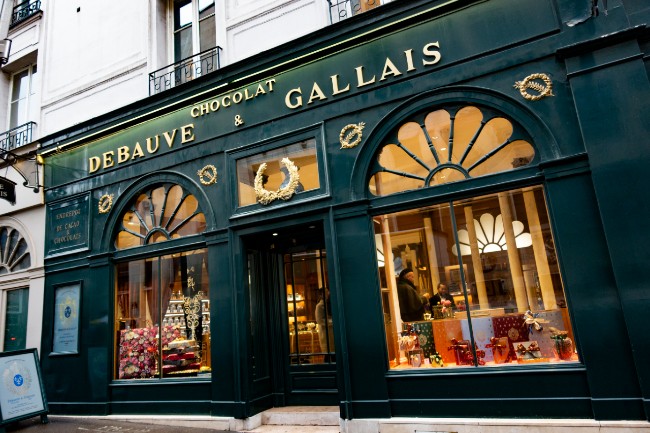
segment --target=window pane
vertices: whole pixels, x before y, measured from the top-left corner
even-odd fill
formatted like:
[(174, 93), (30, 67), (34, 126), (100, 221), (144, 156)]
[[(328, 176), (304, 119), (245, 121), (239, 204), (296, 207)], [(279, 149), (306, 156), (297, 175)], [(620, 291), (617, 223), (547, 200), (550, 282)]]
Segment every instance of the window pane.
[(178, 31), (174, 35), (174, 44), (175, 62), (185, 59), (193, 55), (192, 42), (192, 37), (191, 26), (190, 26)]
[(334, 342), (333, 323), (331, 315), (331, 308), (330, 295), (327, 284), (325, 250), (313, 250), (304, 252), (284, 255), (287, 298), (287, 308), (290, 344), (290, 363), (300, 365), (334, 362)]
[(173, 255), (121, 263), (116, 266), (116, 308), (115, 327), (117, 339), (116, 379), (129, 379), (164, 377), (184, 377), (210, 373), (210, 351), (208, 279), (207, 264), (205, 260), (205, 249)]
[(4, 339), (4, 351), (17, 350), (26, 348), (27, 321), (28, 308), (29, 290), (25, 289), (11, 290), (7, 291), (6, 311), (6, 315)]
[(27, 99), (26, 98), (16, 101), (12, 102), (10, 110), (10, 129), (11, 129), (24, 124), (27, 122)]
[(295, 187), (295, 193), (312, 190), (320, 188), (318, 166), (314, 139), (309, 139), (301, 142), (237, 160), (238, 193), (240, 206), (255, 204), (258, 200), (255, 189), (255, 178), (262, 164), (266, 164), (266, 168), (261, 171), (261, 185), (265, 191), (273, 192), (291, 187), (291, 178), (289, 169), (286, 164), (281, 161), (287, 157), (298, 170), (298, 182)]
[(177, 30), (189, 24), (191, 24), (192, 20), (192, 5), (190, 0), (180, 1), (175, 2), (174, 9), (174, 29)]
[(214, 13), (214, 0), (198, 0), (199, 14), (199, 18), (201, 18), (209, 14)]
[[(448, 206), (444, 205), (376, 217), (375, 226), (379, 270), (381, 278), (390, 366), (394, 368), (436, 367), (442, 363), (446, 367), (568, 362), (579, 360), (572, 343), (573, 337), (542, 188), (534, 187), (495, 194), (452, 203), (453, 219)], [(412, 275), (394, 280), (400, 268), (412, 269)]]
[(25, 71), (15, 74), (13, 78), (12, 89), (12, 94), (11, 101), (16, 101), (25, 98), (27, 98), (29, 89), (29, 71), (25, 69)]
[(200, 20), (199, 25), (199, 30), (200, 48), (200, 52), (216, 47), (216, 31), (214, 11), (214, 6), (211, 7), (212, 15), (206, 18)]

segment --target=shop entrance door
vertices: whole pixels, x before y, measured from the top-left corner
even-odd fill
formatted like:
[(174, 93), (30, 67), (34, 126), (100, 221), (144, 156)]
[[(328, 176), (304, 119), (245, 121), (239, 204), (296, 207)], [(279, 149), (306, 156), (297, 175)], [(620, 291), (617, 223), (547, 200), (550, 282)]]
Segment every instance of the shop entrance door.
[(339, 400), (336, 373), (336, 354), (326, 252), (322, 226), (310, 224), (304, 227), (294, 227), (265, 234), (256, 234), (253, 242), (257, 248), (248, 250), (249, 291), (251, 320), (251, 371), (254, 398), (261, 399), (271, 397), (273, 406), (308, 405), (337, 405)]

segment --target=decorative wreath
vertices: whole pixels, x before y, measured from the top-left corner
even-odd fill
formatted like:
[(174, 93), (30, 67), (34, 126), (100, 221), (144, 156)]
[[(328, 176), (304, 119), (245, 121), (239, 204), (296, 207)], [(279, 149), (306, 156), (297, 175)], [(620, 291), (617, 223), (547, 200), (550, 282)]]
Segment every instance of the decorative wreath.
[[(552, 81), (548, 75), (541, 73), (536, 73), (528, 76), (522, 81), (517, 81), (513, 87), (518, 89), (524, 98), (531, 101), (536, 101), (548, 96), (554, 96), (552, 92)], [(536, 95), (532, 95), (527, 92), (528, 88), (540, 93)], [(542, 80), (544, 84), (533, 81), (534, 80)]]
[(283, 158), (281, 162), (287, 169), (290, 179), (286, 186), (275, 191), (269, 191), (264, 188), (263, 183), (263, 175), (268, 164), (262, 163), (258, 169), (255, 177), (254, 188), (258, 202), (264, 205), (266, 205), (278, 199), (285, 200), (285, 201), (291, 198), (295, 193), (296, 188), (299, 184), (299, 178), (298, 169), (294, 163), (289, 158)]
[(197, 174), (201, 183), (206, 186), (216, 183), (217, 179), (217, 171), (215, 166), (210, 164), (211, 165), (207, 165), (198, 171)]
[(104, 214), (109, 212), (111, 208), (113, 203), (113, 199), (114, 195), (112, 194), (104, 194), (99, 198), (98, 209), (98, 210), (100, 214)]
[(341, 148), (352, 148), (356, 146), (361, 142), (362, 138), (362, 132), (365, 126), (365, 122), (361, 122), (357, 124), (349, 124), (344, 127), (341, 131), (339, 137)]

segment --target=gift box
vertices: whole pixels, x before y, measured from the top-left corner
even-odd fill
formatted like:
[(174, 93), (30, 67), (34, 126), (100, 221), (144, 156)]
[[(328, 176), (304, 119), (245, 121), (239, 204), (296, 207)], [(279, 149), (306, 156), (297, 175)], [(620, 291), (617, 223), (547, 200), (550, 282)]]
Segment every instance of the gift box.
[[(490, 339), (494, 334), (493, 323), (491, 317), (473, 317), (471, 320), (473, 335), (477, 350), (481, 350), (485, 352), (485, 361), (489, 362), (494, 360), (492, 352), (488, 347), (490, 343)], [(467, 340), (471, 340), (470, 335), (469, 324), (467, 319), (460, 319), (462, 334), (462, 339)]]
[(551, 327), (561, 331), (565, 330), (563, 317), (561, 310), (549, 310), (547, 311), (540, 311), (533, 314), (543, 328), (537, 331), (536, 326), (529, 326), (529, 339), (537, 341), (543, 356), (549, 358), (554, 358), (554, 341), (551, 337)]
[(522, 314), (516, 313), (492, 318), (494, 331), (494, 335), (496, 338), (507, 337), (510, 345), (510, 351), (509, 360), (517, 360), (515, 352), (515, 343), (528, 341), (529, 339), (528, 327), (525, 323), (524, 315)]
[(422, 349), (415, 349), (407, 352), (406, 354), (408, 358), (408, 364), (412, 366), (413, 367), (421, 367), (424, 363), (424, 357)]
[(431, 321), (433, 329), (434, 345), (440, 348), (439, 352), (443, 359), (444, 364), (455, 363), (456, 360), (453, 352), (446, 350), (451, 343), (451, 339), (463, 340), (461, 325), (460, 320), (454, 319), (445, 319), (441, 320)]
[(429, 358), (436, 350), (434, 342), (433, 330), (433, 326), (431, 321), (420, 321), (416, 322), (409, 322), (416, 334), (417, 334), (420, 348), (423, 351), (424, 357)]
[(509, 362), (510, 358), (510, 344), (507, 337), (501, 337), (499, 338), (493, 337), (490, 338), (490, 343), (485, 346), (488, 348), (492, 354), (492, 358), (495, 364), (500, 364), (504, 363)]
[(451, 344), (448, 348), (448, 350), (453, 352), (456, 365), (474, 365), (474, 360), (469, 340), (458, 340), (454, 338), (451, 340)]
[(524, 342), (516, 343), (515, 347), (515, 351), (518, 363), (529, 363), (548, 362), (548, 358), (543, 356), (538, 345), (537, 341), (526, 341)]

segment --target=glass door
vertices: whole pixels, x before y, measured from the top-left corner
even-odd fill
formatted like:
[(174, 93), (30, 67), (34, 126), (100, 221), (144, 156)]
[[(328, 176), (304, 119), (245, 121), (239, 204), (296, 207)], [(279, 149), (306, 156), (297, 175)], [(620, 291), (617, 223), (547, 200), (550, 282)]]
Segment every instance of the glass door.
[(248, 326), (250, 331), (248, 357), (252, 398), (273, 406), (310, 405), (335, 405), (339, 402), (336, 369), (335, 328), (333, 317), (333, 302), (328, 271), (323, 227), (319, 224), (309, 224), (304, 226), (295, 226), (253, 235), (247, 239), (247, 273), (250, 316)]
[(317, 249), (285, 254), (284, 258), (289, 344), (289, 362), (291, 366), (304, 366), (316, 364), (330, 364), (335, 362), (335, 354), (334, 335), (331, 302), (326, 263), (327, 257), (324, 249)]

